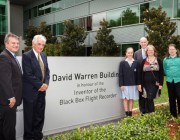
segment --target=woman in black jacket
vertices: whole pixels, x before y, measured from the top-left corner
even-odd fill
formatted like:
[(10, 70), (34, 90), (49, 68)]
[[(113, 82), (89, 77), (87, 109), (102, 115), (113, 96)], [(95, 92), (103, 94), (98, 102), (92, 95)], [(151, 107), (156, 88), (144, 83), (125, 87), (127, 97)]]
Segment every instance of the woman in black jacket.
[(147, 58), (142, 61), (140, 69), (141, 84), (142, 88), (141, 86), (143, 96), (145, 99), (145, 112), (142, 113), (150, 113), (155, 111), (154, 102), (154, 98), (155, 98), (160, 95), (161, 90), (163, 85), (163, 76), (164, 78), (163, 69), (163, 64), (161, 59), (157, 57), (156, 51), (154, 46), (152, 45), (148, 45), (146, 49), (146, 54)]

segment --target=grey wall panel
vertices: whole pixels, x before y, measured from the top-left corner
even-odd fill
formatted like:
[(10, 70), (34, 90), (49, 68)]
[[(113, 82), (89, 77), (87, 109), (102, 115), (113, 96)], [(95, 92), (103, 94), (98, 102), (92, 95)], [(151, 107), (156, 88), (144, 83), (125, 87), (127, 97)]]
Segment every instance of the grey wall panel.
[(144, 24), (137, 24), (139, 25), (124, 26), (124, 27), (112, 29), (112, 33), (114, 36), (114, 40), (115, 38), (116, 43), (124, 43), (128, 42), (126, 43), (133, 42), (139, 42), (139, 39), (145, 35), (144, 32), (145, 32), (144, 29)]
[(90, 6), (90, 12), (91, 14), (100, 12), (113, 9), (126, 6), (139, 3), (144, 2), (144, 0), (93, 0), (95, 1), (91, 1)]

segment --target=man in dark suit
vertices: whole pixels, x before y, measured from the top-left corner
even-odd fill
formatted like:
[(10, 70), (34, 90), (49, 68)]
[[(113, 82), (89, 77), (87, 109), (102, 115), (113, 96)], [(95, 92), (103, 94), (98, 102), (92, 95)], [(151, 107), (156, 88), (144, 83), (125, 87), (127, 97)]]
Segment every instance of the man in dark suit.
[(5, 36), (4, 42), (5, 44), (5, 48), (3, 51), (0, 55), (0, 140), (15, 140), (16, 138), (16, 133), (15, 129), (16, 121), (16, 110), (17, 106), (21, 104), (22, 98), (22, 72), (18, 61), (15, 57), (15, 53), (18, 52), (20, 46), (19, 45), (19, 37), (14, 34), (10, 33)]
[(23, 97), (24, 117), (24, 140), (40, 140), (44, 137), (42, 131), (44, 123), (45, 107), (45, 101), (46, 91), (48, 87), (50, 78), (49, 73), (50, 73), (47, 60), (47, 56), (43, 53), (42, 52), (46, 43), (46, 38), (42, 35), (35, 35), (32, 41), (32, 50), (29, 51), (24, 53), (22, 58), (23, 76)]
[[(146, 37), (142, 37), (141, 39), (140, 37), (140, 42), (139, 43), (141, 47), (141, 49), (137, 50), (134, 54), (134, 59), (137, 60), (138, 60), (138, 61), (141, 65), (142, 60), (146, 58), (146, 48), (148, 44), (148, 41)], [(141, 113), (142, 114), (146, 113), (146, 106), (145, 108), (146, 104), (145, 106), (146, 101), (145, 103), (145, 98), (142, 97), (142, 93), (139, 93), (139, 109)]]

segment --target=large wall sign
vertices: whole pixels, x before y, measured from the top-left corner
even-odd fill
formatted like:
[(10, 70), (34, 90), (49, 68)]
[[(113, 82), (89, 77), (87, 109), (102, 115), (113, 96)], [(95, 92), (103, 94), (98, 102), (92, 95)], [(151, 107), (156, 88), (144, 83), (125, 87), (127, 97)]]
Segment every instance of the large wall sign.
[[(123, 117), (124, 113), (122, 103), (119, 97), (118, 74), (119, 62), (124, 58), (116, 57), (48, 57), (49, 66), (50, 70), (50, 83), (49, 88), (46, 95), (46, 110), (45, 123), (43, 131), (45, 135), (56, 133), (72, 129), (79, 127), (101, 122), (107, 121)], [(17, 136), (22, 136), (23, 132), (22, 127), (23, 129), (23, 110), (21, 105), (18, 109), (17, 124)]]

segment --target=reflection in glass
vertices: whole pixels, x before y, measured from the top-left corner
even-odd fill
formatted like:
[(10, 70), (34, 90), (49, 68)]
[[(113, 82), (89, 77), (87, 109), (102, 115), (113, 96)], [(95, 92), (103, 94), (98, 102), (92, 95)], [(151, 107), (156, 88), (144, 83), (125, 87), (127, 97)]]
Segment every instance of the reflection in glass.
[(116, 10), (107, 12), (107, 20), (109, 24), (109, 27), (113, 27), (120, 26), (122, 25), (121, 21), (123, 21), (121, 19), (122, 9), (120, 9)]
[(143, 23), (144, 22), (144, 18), (143, 13), (144, 11), (148, 11), (149, 9), (149, 3), (143, 3), (145, 4), (141, 4), (140, 7), (140, 23)]
[(57, 26), (57, 35), (63, 35), (64, 31), (64, 27), (63, 23), (58, 23)]
[(163, 12), (164, 10), (167, 14), (167, 16), (172, 18), (173, 16), (173, 12), (172, 14), (173, 10), (172, 11), (173, 7), (173, 1), (171, 0), (163, 0), (161, 7), (162, 5), (163, 9)]
[(135, 6), (137, 7), (132, 7), (128, 8), (122, 12), (122, 25), (127, 25), (139, 23), (139, 6)]

